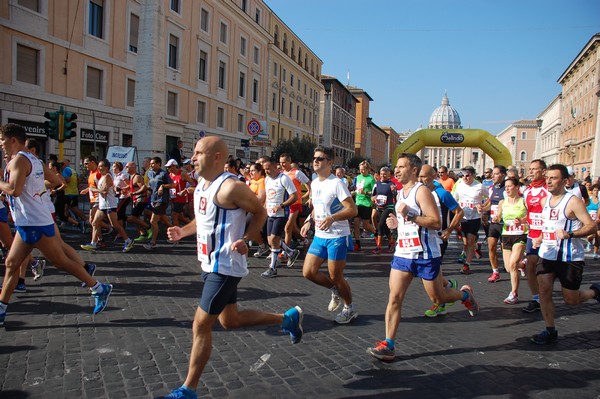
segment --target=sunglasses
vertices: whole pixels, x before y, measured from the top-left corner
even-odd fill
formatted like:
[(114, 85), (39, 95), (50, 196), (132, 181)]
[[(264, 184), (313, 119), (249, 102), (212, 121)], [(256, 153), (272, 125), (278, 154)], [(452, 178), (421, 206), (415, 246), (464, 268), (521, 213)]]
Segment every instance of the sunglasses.
[(320, 162), (322, 162), (326, 160), (329, 160), (329, 158), (323, 157), (313, 157), (313, 161)]

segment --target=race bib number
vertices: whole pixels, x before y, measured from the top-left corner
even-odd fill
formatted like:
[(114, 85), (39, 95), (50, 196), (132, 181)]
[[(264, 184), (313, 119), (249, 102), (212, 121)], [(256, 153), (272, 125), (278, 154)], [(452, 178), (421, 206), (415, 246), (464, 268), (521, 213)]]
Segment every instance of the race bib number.
[(593, 221), (596, 221), (598, 212), (597, 210), (589, 210), (588, 212)]
[(530, 213), (529, 215), (530, 221), (531, 219), (530, 228), (533, 230), (542, 230), (543, 228), (543, 218), (542, 213)]
[(492, 219), (496, 216), (498, 215), (498, 211), (499, 207), (498, 205), (491, 205), (490, 211), (490, 215)]
[(376, 204), (378, 207), (382, 207), (386, 206), (387, 202), (387, 196), (385, 195), (377, 195), (376, 198)]
[(558, 241), (556, 233), (556, 229), (555, 226), (544, 226), (542, 232), (542, 240), (545, 245), (549, 247), (554, 247), (558, 246)]
[(471, 209), (475, 208), (476, 204), (477, 203), (473, 200), (463, 200), (465, 201), (461, 201), (460, 204), (461, 208), (467, 208)]
[(508, 234), (520, 234), (524, 233), (525, 229), (523, 224), (516, 225), (514, 220), (509, 220), (505, 221), (505, 232)]
[(269, 217), (273, 217), (277, 215), (277, 208), (279, 204), (271, 202), (267, 202), (266, 205), (266, 207), (267, 213)]
[(398, 224), (398, 251), (403, 254), (411, 254), (416, 253), (424, 251), (422, 245), (419, 235), (419, 229), (417, 225), (411, 222), (406, 222), (403, 224)]
[(361, 194), (363, 193), (364, 187), (364, 182), (360, 181), (362, 182), (357, 183), (356, 188), (357, 192)]
[(170, 199), (174, 199), (177, 198), (177, 192), (176, 188), (170, 188), (169, 191), (170, 195)]
[(202, 233), (198, 233), (197, 236), (197, 242), (198, 260), (203, 263), (209, 263), (208, 250), (208, 237), (206, 234)]
[(328, 216), (325, 208), (324, 204), (320, 203), (313, 203), (314, 214), (314, 218), (316, 222), (320, 222), (326, 218)]

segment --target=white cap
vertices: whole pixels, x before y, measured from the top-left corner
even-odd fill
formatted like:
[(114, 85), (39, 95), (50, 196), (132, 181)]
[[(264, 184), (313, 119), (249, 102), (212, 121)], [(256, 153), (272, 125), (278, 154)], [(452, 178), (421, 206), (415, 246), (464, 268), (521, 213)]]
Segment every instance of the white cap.
[(173, 159), (170, 159), (166, 164), (165, 166), (168, 167), (175, 165), (175, 166), (179, 166), (177, 161)]
[(188, 158), (186, 159), (182, 162), (184, 166), (185, 165), (188, 164), (192, 164), (192, 160)]
[(567, 167), (568, 175), (570, 176), (574, 175), (574, 172), (573, 167), (569, 166)]

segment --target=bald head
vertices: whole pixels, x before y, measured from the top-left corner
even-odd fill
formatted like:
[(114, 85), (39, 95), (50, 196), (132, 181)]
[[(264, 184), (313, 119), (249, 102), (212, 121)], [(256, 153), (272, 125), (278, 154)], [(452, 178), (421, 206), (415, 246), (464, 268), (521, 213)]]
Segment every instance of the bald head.
[(216, 136), (210, 136), (199, 140), (196, 144), (192, 159), (199, 175), (210, 181), (223, 172), (223, 166), (229, 155), (229, 151), (226, 143), (220, 138)]
[(422, 166), (420, 174), (426, 176), (434, 178), (436, 173), (435, 170), (432, 166), (430, 166), (432, 165), (426, 164)]

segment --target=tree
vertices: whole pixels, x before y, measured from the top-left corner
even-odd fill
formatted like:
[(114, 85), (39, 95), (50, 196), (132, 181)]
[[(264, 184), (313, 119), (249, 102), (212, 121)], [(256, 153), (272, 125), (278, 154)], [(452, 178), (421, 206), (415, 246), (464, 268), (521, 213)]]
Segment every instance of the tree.
[(312, 162), (312, 158), (316, 144), (305, 138), (300, 139), (294, 138), (291, 140), (281, 140), (274, 149), (273, 154), (278, 161), (280, 154), (286, 153), (291, 156), (292, 162), (308, 164), (309, 166)]
[(367, 159), (361, 156), (354, 156), (348, 161), (347, 165), (349, 169), (353, 169), (357, 170), (359, 166), (359, 164)]

